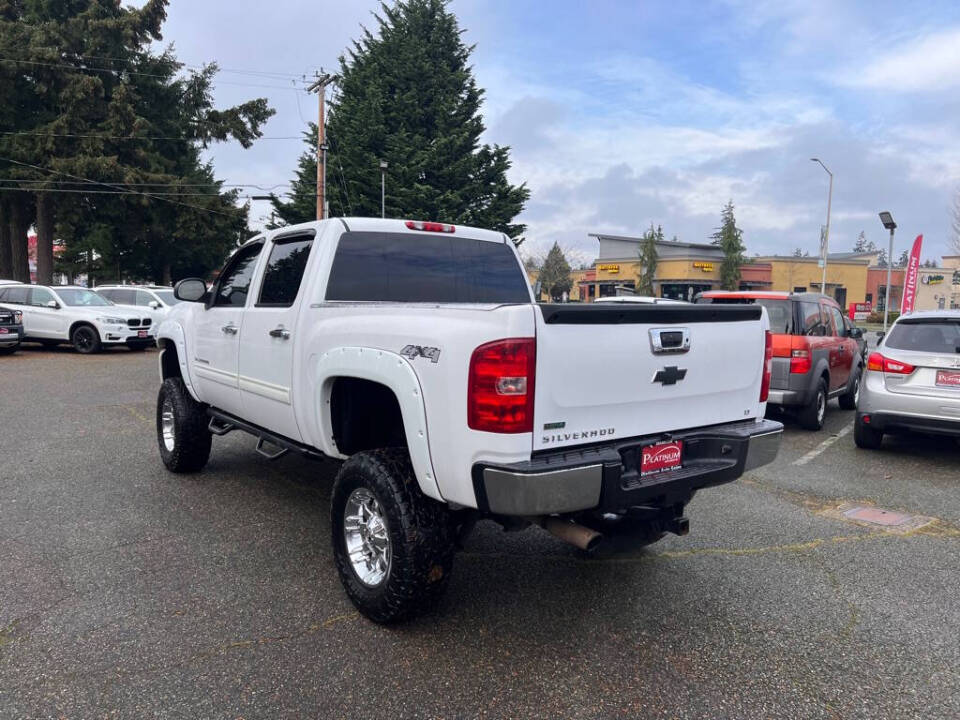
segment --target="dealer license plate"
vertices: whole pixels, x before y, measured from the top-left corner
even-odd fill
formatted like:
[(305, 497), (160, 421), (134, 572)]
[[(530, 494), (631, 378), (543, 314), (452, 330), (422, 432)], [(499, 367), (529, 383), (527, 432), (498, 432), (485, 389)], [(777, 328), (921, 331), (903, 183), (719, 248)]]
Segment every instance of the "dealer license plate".
[(943, 370), (938, 370), (936, 377), (936, 384), (939, 386), (956, 387), (960, 387), (960, 372), (947, 371)]
[(145, 338), (149, 335), (147, 330), (139, 330), (138, 333), (138, 337), (141, 338)]
[(641, 476), (646, 476), (682, 467), (682, 440), (651, 445), (642, 448)]

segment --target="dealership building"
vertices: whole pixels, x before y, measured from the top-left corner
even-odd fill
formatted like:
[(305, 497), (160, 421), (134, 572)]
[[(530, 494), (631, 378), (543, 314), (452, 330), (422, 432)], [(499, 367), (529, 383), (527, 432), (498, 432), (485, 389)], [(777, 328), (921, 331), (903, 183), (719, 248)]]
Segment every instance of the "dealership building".
[[(691, 301), (697, 293), (721, 288), (720, 269), (723, 259), (722, 250), (714, 244), (661, 241), (656, 243), (658, 261), (653, 283), (654, 295)], [(598, 298), (635, 293), (641, 269), (639, 255), (642, 238), (592, 232), (599, 245), (598, 257), (590, 269), (575, 271), (570, 300), (589, 302)], [(879, 253), (833, 253), (828, 256), (825, 292), (845, 308), (851, 303), (869, 303), (875, 309), (882, 310), (886, 292), (887, 268), (877, 265)], [(797, 292), (820, 292), (823, 272), (817, 257), (771, 256), (751, 257), (741, 269), (740, 289)], [(918, 310), (960, 307), (960, 256), (944, 256), (941, 268), (920, 268), (916, 306)], [(891, 310), (899, 309), (903, 290), (904, 268), (891, 268)]]

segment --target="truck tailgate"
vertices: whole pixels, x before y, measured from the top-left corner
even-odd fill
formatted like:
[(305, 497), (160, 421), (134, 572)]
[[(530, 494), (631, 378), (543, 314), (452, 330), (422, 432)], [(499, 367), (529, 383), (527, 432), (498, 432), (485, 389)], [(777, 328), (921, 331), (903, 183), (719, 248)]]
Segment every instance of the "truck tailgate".
[(680, 430), (757, 417), (764, 411), (759, 399), (764, 360), (764, 344), (767, 319), (759, 306), (677, 305), (599, 306), (541, 305), (536, 312), (537, 358), (533, 445), (535, 451)]

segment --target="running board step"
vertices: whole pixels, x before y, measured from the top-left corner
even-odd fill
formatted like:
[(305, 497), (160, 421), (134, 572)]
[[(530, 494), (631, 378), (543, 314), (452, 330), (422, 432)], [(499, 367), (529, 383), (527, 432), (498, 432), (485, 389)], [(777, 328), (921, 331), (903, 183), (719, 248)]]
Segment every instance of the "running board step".
[(208, 428), (211, 433), (218, 436), (223, 436), (236, 429), (237, 429), (237, 426), (222, 419), (214, 416), (209, 421)]
[[(208, 426), (211, 433), (218, 435), (224, 435), (234, 430), (241, 430), (257, 438), (256, 452), (266, 458), (272, 460), (278, 459), (291, 451), (295, 452), (313, 460), (328, 460), (333, 459), (312, 447), (283, 436), (275, 434), (266, 429), (248, 422), (240, 418), (212, 407), (207, 407), (207, 414), (211, 419)], [(277, 450), (265, 448), (266, 443), (272, 446)]]
[[(274, 460), (278, 459), (289, 452), (288, 448), (277, 446), (269, 437), (261, 436), (258, 439), (256, 446), (256, 452), (269, 460)], [(276, 449), (275, 451), (270, 451), (264, 447), (265, 443), (273, 445)]]

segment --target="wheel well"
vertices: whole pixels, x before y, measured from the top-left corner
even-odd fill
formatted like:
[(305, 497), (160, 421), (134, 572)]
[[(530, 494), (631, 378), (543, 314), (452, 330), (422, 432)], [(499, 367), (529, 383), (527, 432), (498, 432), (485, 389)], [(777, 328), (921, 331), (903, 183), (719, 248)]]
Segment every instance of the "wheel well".
[(93, 328), (99, 339), (99, 332), (95, 326), (90, 322), (81, 320), (73, 323), (70, 327), (68, 333), (68, 341), (72, 342), (73, 333), (78, 327), (83, 326), (88, 326)]
[(364, 450), (395, 447), (407, 447), (406, 435), (399, 403), (395, 394), (390, 388), (380, 383), (364, 379), (351, 377), (338, 377), (333, 382), (330, 398), (330, 413), (333, 437), (339, 451), (345, 455), (351, 455)]
[(175, 343), (168, 339), (161, 339), (157, 342), (161, 351), (160, 359), (162, 379), (182, 377)]

